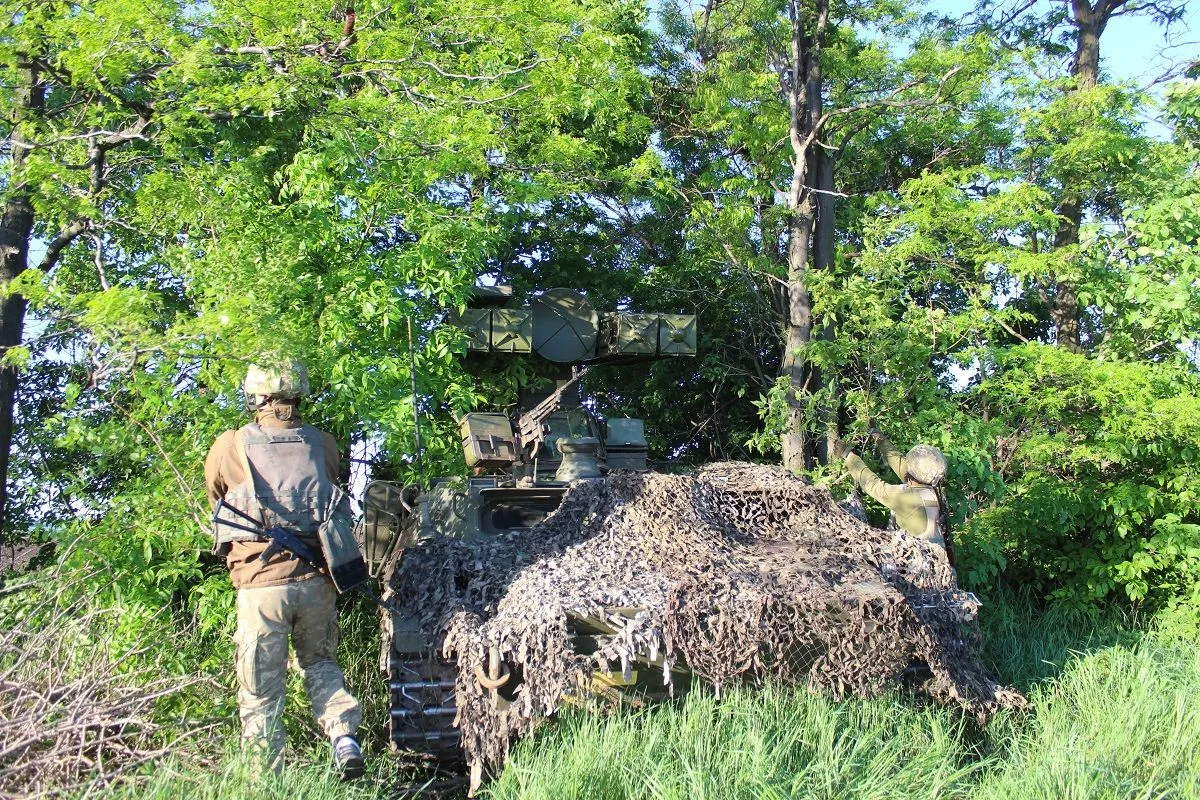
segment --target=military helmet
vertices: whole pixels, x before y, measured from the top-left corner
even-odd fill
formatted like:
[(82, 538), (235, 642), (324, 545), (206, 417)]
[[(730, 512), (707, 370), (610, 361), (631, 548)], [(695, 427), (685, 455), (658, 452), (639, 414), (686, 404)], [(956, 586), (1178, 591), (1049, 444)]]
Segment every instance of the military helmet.
[(913, 447), (907, 454), (905, 458), (907, 472), (910, 477), (923, 484), (934, 486), (940, 484), (947, 474), (947, 462), (941, 451), (934, 447), (921, 444)]
[(308, 374), (304, 365), (296, 360), (272, 366), (251, 365), (248, 369), (243, 386), (248, 402), (253, 398), (264, 396), (273, 399), (297, 399), (307, 396), (310, 390)]

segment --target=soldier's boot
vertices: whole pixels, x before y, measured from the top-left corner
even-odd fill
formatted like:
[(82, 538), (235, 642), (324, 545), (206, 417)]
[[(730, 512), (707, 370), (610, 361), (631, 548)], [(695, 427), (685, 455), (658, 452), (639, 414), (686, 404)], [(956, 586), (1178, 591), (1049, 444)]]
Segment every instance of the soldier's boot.
[(340, 737), (333, 742), (333, 753), (336, 766), (342, 780), (351, 780), (362, 776), (365, 770), (365, 764), (359, 744), (353, 736), (346, 735)]

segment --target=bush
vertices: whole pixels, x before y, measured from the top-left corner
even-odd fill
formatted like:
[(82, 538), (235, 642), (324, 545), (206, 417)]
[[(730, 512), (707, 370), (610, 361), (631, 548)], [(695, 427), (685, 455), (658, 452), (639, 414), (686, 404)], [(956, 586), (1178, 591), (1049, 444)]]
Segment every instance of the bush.
[(201, 675), (172, 675), (173, 652), (188, 646), (188, 634), (165, 629), (141, 646), (130, 648), (113, 634), (120, 629), (118, 608), (89, 608), (78, 585), (87, 581), (52, 572), (29, 576), (26, 583), (0, 602), (0, 795), (38, 797), (80, 791), (87, 795), (117, 784), (136, 783), (150, 765), (179, 752), (193, 766), (209, 752), (222, 722), (193, 715), (195, 697), (210, 687)]
[(1017, 579), (1030, 582), (1061, 600), (1091, 606), (1109, 598), (1158, 605), (1178, 596), (1200, 603), (1200, 450), (1200, 381), (1187, 364), (1105, 362), (1046, 346), (1027, 345), (999, 355), (995, 371), (980, 384), (977, 396), (1016, 433), (1018, 442), (1006, 470), (1006, 493), (971, 519), (968, 535), (994, 549), (1002, 545)]

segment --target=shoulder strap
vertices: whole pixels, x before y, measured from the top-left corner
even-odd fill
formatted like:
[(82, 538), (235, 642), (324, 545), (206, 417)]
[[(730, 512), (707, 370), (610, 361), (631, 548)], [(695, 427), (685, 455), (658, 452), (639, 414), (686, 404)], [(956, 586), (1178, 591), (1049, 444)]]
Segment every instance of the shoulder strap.
[(246, 452), (244, 437), (244, 429), (239, 429), (235, 434), (235, 449), (241, 466), (244, 472), (244, 480), (249, 480), (253, 483), (253, 473)]
[(939, 517), (938, 521), (951, 569), (957, 569), (957, 559), (949, 522), (949, 516), (945, 492), (942, 485), (934, 488), (937, 497)]

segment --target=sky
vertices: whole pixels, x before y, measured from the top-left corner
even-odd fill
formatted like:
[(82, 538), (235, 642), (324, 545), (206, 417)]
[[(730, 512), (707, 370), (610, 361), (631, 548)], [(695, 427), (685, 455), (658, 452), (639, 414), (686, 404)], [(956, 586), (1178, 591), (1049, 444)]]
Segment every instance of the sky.
[[(1182, 61), (1200, 59), (1200, 0), (1175, 0), (1186, 4), (1183, 19), (1171, 26), (1169, 32), (1143, 14), (1117, 16), (1110, 20), (1101, 39), (1101, 54), (1102, 66), (1114, 79), (1134, 82), (1140, 86), (1146, 86), (1160, 77), (1173, 65)], [(929, 11), (950, 16), (963, 16), (974, 8), (975, 0), (933, 0), (926, 6)], [(1038, 9), (1047, 10), (1064, 1), (1039, 0)]]

